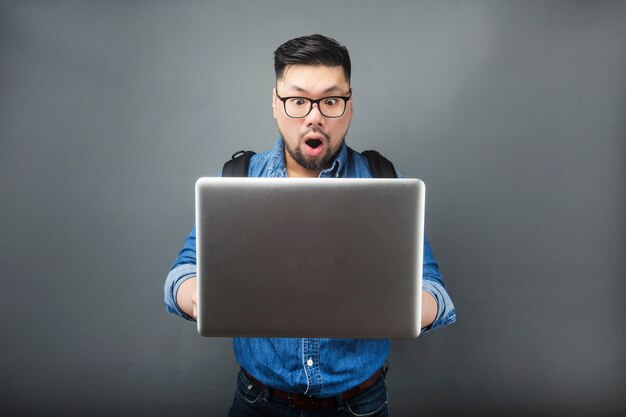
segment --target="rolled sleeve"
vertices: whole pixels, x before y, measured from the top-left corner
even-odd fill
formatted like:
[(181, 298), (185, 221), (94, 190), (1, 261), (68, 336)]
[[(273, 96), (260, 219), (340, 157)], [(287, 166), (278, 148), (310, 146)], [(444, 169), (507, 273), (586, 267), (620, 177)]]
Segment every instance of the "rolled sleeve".
[(438, 307), (437, 314), (433, 323), (422, 330), (422, 332), (426, 332), (456, 322), (456, 310), (451, 298), (446, 289), (429, 242), (426, 236), (424, 236), (424, 251), (423, 266), (422, 289), (430, 294), (435, 298)]
[(180, 285), (187, 280), (197, 275), (196, 264), (180, 264), (172, 269), (167, 276), (164, 287), (164, 300), (166, 309), (168, 312), (176, 314), (190, 321), (196, 321), (191, 317), (180, 309), (176, 301), (176, 296)]
[(432, 295), (437, 302), (438, 309), (437, 310), (437, 314), (433, 323), (422, 330), (422, 332), (427, 332), (448, 324), (450, 324), (456, 321), (456, 311), (452, 301), (448, 293), (438, 280), (428, 276), (423, 276), (422, 285), (422, 289)]

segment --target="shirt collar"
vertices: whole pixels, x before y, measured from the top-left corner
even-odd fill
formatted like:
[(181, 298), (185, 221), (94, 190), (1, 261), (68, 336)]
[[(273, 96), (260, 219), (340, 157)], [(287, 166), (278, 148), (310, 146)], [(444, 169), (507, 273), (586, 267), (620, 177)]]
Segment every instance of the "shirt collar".
[(281, 136), (279, 138), (272, 149), (271, 148), (269, 162), (267, 168), (267, 177), (286, 177), (287, 175), (286, 166), (284, 156), (284, 142)]

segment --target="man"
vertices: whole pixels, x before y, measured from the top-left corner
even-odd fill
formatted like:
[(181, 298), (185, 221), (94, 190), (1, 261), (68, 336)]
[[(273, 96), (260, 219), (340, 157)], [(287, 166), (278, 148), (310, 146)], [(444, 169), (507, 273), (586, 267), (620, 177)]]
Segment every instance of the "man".
[[(241, 369), (238, 379), (238, 388), (229, 416), (301, 416), (308, 410), (314, 415), (388, 415), (385, 381), (386, 363), (390, 340), (234, 338), (234, 351)], [(366, 158), (345, 145), (345, 139), (353, 112), (352, 91), (350, 86), (351, 64), (347, 49), (332, 39), (318, 34), (289, 40), (275, 51), (276, 86), (273, 91), (273, 113), (281, 136), (272, 150), (251, 157), (248, 174), (252, 177), (372, 177)], [(195, 227), (184, 245), (167, 278), (165, 286), (165, 302), (168, 310), (190, 320), (197, 319)], [(424, 243), (422, 332), (454, 322), (456, 318), (454, 306), (444, 287), (427, 239)]]

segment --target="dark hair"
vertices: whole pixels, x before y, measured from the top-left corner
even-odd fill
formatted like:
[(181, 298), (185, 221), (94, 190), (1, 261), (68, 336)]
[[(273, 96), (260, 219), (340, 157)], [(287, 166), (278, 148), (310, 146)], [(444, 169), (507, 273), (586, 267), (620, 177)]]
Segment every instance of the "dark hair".
[(347, 48), (331, 38), (318, 34), (305, 36), (292, 39), (279, 46), (274, 53), (274, 63), (276, 79), (282, 78), (286, 67), (290, 65), (322, 65), (332, 67), (340, 66), (344, 69), (344, 74), (348, 82), (350, 82), (351, 72), (351, 64), (349, 54)]

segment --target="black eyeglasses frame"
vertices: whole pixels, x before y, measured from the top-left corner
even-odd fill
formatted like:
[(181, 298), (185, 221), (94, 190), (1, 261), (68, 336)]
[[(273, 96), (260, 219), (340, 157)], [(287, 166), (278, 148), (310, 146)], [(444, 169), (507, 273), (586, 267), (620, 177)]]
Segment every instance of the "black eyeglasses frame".
[[(307, 97), (299, 96), (294, 96), (282, 97), (278, 94), (277, 89), (275, 92), (278, 99), (283, 102), (283, 105), (285, 113), (288, 117), (297, 119), (301, 118), (305, 118), (312, 111), (314, 103), (318, 105), (318, 109), (323, 116), (329, 118), (338, 118), (343, 116), (347, 107), (347, 101), (351, 99), (352, 93), (351, 87), (347, 96), (328, 96), (317, 99), (312, 99)], [(295, 99), (297, 98), (306, 100), (310, 102), (310, 107), (308, 111), (305, 115), (296, 117), (289, 115), (286, 109), (286, 101), (290, 99)], [(329, 98), (340, 99), (344, 101), (344, 109), (341, 115), (335, 116), (328, 116), (322, 112), (320, 106), (320, 102)]]

